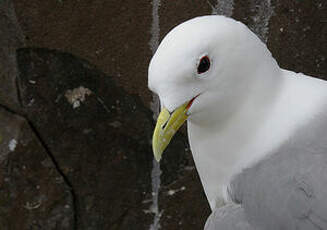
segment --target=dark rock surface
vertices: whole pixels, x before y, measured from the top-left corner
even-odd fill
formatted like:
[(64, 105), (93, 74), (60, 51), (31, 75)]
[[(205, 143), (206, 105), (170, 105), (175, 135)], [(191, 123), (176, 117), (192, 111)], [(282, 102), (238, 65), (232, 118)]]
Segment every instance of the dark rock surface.
[(16, 81), (17, 73), (16, 54), (16, 50), (18, 47), (22, 47), (24, 41), (22, 32), (17, 22), (16, 15), (14, 10), (12, 1), (8, 0), (2, 0), (0, 3), (0, 68), (0, 104), (11, 108), (17, 110), (19, 107), (19, 99), (17, 94)]
[[(149, 209), (149, 203), (144, 202), (151, 197), (151, 186), (152, 152), (151, 141), (153, 126), (152, 115), (150, 111), (144, 107), (138, 98), (129, 95), (121, 88), (116, 86), (111, 78), (98, 71), (86, 62), (66, 53), (45, 49), (25, 48), (18, 50), (17, 57), (20, 72), (19, 79), (20, 90), (24, 112), (35, 128), (43, 141), (56, 160), (61, 170), (66, 176), (74, 191), (78, 229), (145, 229), (150, 226), (152, 217), (145, 211)], [(173, 164), (166, 164), (168, 175), (163, 179), (167, 184), (176, 179), (175, 173), (183, 160), (183, 155), (172, 153), (183, 151), (184, 147), (183, 141), (178, 138), (173, 143), (172, 148), (167, 154), (167, 159), (173, 158)]]
[(85, 1), (49, 0), (13, 0), (19, 22), (24, 32), (27, 46), (38, 47), (44, 47), (70, 53), (87, 60), (108, 75), (113, 77), (117, 83), (130, 93), (141, 95), (143, 100), (147, 103), (151, 98), (151, 94), (147, 89), (146, 79), (147, 71), (147, 66), (150, 60), (151, 54), (149, 43), (150, 39), (151, 15), (151, 11), (152, 7), (151, 0), (141, 1), (127, 0), (123, 1), (113, 0), (108, 1), (100, 0)]
[(175, 182), (168, 185), (162, 187), (159, 200), (160, 204), (160, 209), (163, 210), (160, 223), (161, 223), (162, 229), (203, 229), (205, 222), (207, 218), (211, 212), (204, 193), (202, 186), (198, 186), (199, 179), (195, 167), (191, 166), (187, 166), (182, 172), (179, 172), (179, 178)]
[(302, 0), (290, 1), (286, 1), (278, 0), (275, 5), (275, 15), (270, 19), (268, 47), (282, 68), (289, 69), (296, 72), (301, 72), (316, 77), (327, 80), (327, 1), (306, 1)]
[(69, 230), (74, 229), (74, 220), (73, 199), (70, 188), (65, 182), (63, 177), (58, 173), (56, 168), (48, 154), (36, 136), (26, 120), (5, 110), (0, 108), (0, 197), (0, 229), (4, 230), (45, 229), (53, 230), (58, 229)]
[(150, 142), (152, 129), (151, 114), (147, 114), (137, 101), (125, 94), (121, 89), (116, 87), (112, 80), (99, 72), (86, 62), (73, 57), (72, 55), (44, 49), (19, 49), (17, 56), (20, 73), (19, 80), (22, 103), (27, 117), (38, 131), (40, 136), (51, 152), (73, 187), (76, 200), (77, 223), (78, 229), (128, 229), (130, 224), (135, 229), (144, 229), (150, 225), (150, 217), (144, 214), (143, 209), (148, 208), (141, 204), (150, 192), (150, 176), (152, 159)]

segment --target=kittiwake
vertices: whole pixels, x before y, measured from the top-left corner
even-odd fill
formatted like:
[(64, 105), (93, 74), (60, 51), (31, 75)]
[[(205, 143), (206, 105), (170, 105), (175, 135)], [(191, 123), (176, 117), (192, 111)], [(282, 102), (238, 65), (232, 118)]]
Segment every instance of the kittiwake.
[(281, 69), (263, 42), (242, 23), (223, 16), (202, 16), (187, 21), (177, 26), (166, 35), (150, 62), (148, 72), (148, 87), (159, 96), (162, 107), (153, 136), (153, 148), (155, 159), (160, 160), (162, 153), (179, 127), (187, 120), (188, 137), (193, 157), (212, 212), (206, 223), (205, 230), (248, 230), (252, 229), (265, 230), (296, 230), (327, 229), (327, 82), (303, 74)]

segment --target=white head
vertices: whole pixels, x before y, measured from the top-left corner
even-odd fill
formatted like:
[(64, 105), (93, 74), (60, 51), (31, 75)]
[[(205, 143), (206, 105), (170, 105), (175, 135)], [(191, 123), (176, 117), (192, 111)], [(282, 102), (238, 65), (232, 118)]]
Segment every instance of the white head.
[[(267, 64), (272, 65), (276, 65), (272, 58), (270, 53), (264, 44), (243, 24), (232, 19), (221, 16), (203, 16), (192, 19), (181, 24), (176, 27), (168, 33), (161, 43), (151, 61), (149, 66), (148, 79), (148, 87), (159, 96), (162, 105), (171, 112), (184, 103), (199, 95), (195, 100), (188, 112), (189, 118), (195, 121), (197, 116), (202, 120), (207, 120), (205, 114), (199, 115), (204, 111), (210, 111), (211, 106), (223, 108), (218, 116), (224, 117), (230, 116), (244, 98), (247, 92), (255, 81), (259, 67)], [(205, 60), (204, 56), (208, 58), (210, 65), (208, 69), (202, 73), (198, 73), (198, 68), (201, 60)], [(201, 103), (204, 101), (212, 103)]]
[[(223, 196), (222, 187), (242, 158), (244, 148), (250, 141), (249, 132), (255, 132), (255, 127), (260, 126), (260, 120), (267, 111), (267, 105), (270, 105), (269, 100), (273, 102), (281, 82), (277, 79), (280, 74), (280, 69), (263, 42), (243, 24), (232, 19), (221, 16), (202, 16), (185, 22), (176, 27), (164, 38), (153, 57), (149, 66), (149, 88), (159, 96), (162, 107), (153, 136), (153, 149), (155, 157), (158, 161), (174, 134), (184, 121), (188, 118), (189, 126), (189, 138), (193, 156), (212, 209), (216, 204), (216, 198)], [(246, 158), (249, 154), (244, 154)]]

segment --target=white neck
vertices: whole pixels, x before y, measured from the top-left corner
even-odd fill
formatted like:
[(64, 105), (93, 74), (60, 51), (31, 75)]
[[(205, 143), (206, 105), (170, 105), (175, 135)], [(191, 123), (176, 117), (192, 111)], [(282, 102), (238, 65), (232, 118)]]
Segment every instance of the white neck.
[[(198, 171), (206, 194), (212, 210), (224, 203), (227, 198), (226, 189), (232, 176), (240, 172), (266, 156), (275, 148), (280, 146), (282, 142), (294, 133), (296, 129), (305, 124), (315, 113), (319, 112), (322, 102), (326, 101), (327, 93), (327, 84), (322, 84), (323, 81), (301, 75), (300, 76), (288, 71), (281, 71), (279, 79), (274, 87), (267, 87), (260, 95), (256, 95), (245, 102), (239, 111), (225, 122), (220, 120), (219, 122), (201, 123), (191, 116), (188, 122), (188, 128), (189, 140), (194, 160)], [(218, 113), (225, 108), (214, 108), (210, 113)]]

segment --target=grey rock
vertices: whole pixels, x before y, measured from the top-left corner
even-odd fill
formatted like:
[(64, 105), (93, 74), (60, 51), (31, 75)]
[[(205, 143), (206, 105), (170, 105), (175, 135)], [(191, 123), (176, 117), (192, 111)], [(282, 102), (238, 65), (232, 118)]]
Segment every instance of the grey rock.
[[(0, 108), (0, 177), (0, 229), (5, 230), (38, 229), (42, 229), (53, 230), (58, 229), (69, 230), (74, 229), (74, 215), (73, 198), (70, 188), (65, 182), (63, 178), (58, 172), (50, 157), (25, 119)], [(46, 166), (42, 162), (48, 162)]]
[(0, 104), (4, 105), (12, 109), (17, 110), (19, 109), (19, 101), (17, 89), (16, 84), (17, 72), (16, 53), (16, 49), (23, 46), (24, 42), (23, 34), (18, 24), (15, 13), (12, 1), (8, 0), (0, 1), (0, 66)]
[[(110, 77), (105, 75), (84, 61), (69, 54), (47, 49), (24, 48), (18, 50), (19, 82), (23, 111), (37, 131), (40, 137), (56, 160), (61, 171), (65, 174), (72, 185), (76, 200), (78, 229), (148, 229), (151, 223), (152, 214), (148, 212), (150, 204), (145, 201), (151, 199), (151, 174), (153, 157), (151, 143), (153, 128), (152, 113), (143, 105), (138, 97), (126, 93), (121, 87), (117, 87)], [(184, 151), (184, 142), (177, 137), (167, 155), (171, 162), (164, 164), (170, 173), (165, 180), (167, 184), (177, 179), (176, 171), (179, 165), (183, 162), (185, 157), (178, 153)]]

